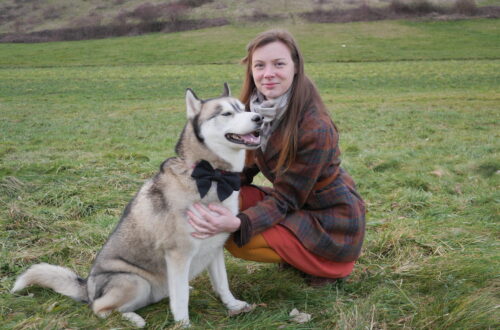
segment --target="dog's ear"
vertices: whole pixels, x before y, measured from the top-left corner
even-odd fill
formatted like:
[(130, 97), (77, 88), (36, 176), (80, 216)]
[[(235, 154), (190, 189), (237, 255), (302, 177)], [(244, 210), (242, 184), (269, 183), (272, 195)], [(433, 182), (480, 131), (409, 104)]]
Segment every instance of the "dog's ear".
[(200, 113), (202, 105), (202, 102), (198, 99), (196, 95), (192, 90), (188, 88), (186, 91), (186, 103), (187, 115), (188, 119), (192, 119), (193, 118)]
[(231, 91), (228, 84), (227, 83), (226, 81), (224, 84), (224, 91), (221, 97), (231, 97)]

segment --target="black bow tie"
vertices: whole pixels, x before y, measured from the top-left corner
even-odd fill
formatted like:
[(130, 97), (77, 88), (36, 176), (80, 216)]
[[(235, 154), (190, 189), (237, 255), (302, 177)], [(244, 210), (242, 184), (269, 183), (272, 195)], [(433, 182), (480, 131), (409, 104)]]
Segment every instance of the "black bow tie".
[(234, 191), (238, 191), (240, 188), (240, 177), (238, 173), (234, 172), (229, 172), (213, 168), (210, 163), (202, 159), (195, 167), (191, 176), (195, 179), (199, 194), (203, 198), (208, 192), (213, 181), (217, 181), (217, 194), (220, 201), (223, 201), (231, 195)]

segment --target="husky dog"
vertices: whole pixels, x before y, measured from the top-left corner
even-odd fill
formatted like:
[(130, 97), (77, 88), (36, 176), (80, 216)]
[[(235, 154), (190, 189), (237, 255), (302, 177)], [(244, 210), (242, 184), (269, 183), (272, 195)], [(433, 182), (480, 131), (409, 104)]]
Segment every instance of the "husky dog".
[[(243, 170), (246, 149), (256, 149), (260, 143), (259, 131), (264, 119), (258, 114), (245, 111), (242, 102), (230, 96), (229, 87), (225, 83), (222, 97), (204, 100), (199, 100), (191, 89), (186, 90), (187, 121), (175, 148), (177, 155), (164, 161), (156, 175), (144, 184), (125, 209), (120, 221), (97, 256), (86, 280), (67, 268), (44, 263), (33, 265), (16, 280), (12, 292), (18, 291), (32, 284), (50, 288), (77, 301), (87, 302), (97, 316), (106, 317), (113, 311), (121, 312), (124, 317), (139, 327), (146, 325), (144, 319), (133, 311), (169, 296), (171, 311), (175, 321), (189, 327), (188, 303), (189, 297), (189, 281), (207, 268), (213, 288), (231, 314), (250, 311), (253, 307), (245, 302), (236, 299), (230, 291), (224, 261), (223, 246), (229, 235), (224, 232), (202, 240), (192, 237), (194, 229), (188, 222), (186, 213), (195, 202), (210, 203), (219, 202), (236, 214), (238, 210), (239, 173)], [(203, 176), (203, 172), (212, 172), (212, 176)]]

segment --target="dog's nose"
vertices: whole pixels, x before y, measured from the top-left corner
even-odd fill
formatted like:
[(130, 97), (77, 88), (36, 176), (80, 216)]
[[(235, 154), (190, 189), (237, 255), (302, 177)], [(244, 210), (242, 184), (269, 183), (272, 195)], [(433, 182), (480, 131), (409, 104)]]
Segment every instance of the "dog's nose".
[(255, 114), (252, 118), (252, 122), (253, 121), (257, 123), (261, 123), (263, 121), (263, 117), (259, 114)]

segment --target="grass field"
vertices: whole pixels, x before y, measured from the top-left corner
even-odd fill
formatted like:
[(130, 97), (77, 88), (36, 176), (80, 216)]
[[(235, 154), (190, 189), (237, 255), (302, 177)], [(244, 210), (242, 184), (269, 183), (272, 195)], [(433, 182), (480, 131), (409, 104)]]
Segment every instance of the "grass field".
[[(195, 329), (494, 329), (500, 324), (499, 256), (500, 84), (500, 44), (498, 19), (442, 22), (387, 22), (288, 26), (302, 45), (307, 62), (306, 72), (315, 80), (341, 133), (343, 167), (351, 173), (368, 205), (367, 235), (363, 254), (352, 276), (345, 283), (318, 289), (309, 288), (298, 274), (289, 270), (279, 271), (275, 265), (249, 263), (227, 256), (230, 284), (236, 296), (259, 305), (253, 313), (229, 318), (221, 303), (213, 296), (206, 274), (194, 281), (189, 312)], [(248, 39), (267, 26), (231, 26), (176, 34), (155, 34), (132, 38), (22, 45), (0, 44), (0, 308), (0, 329), (91, 329), (126, 328), (130, 325), (116, 314), (103, 321), (94, 316), (88, 307), (41, 288), (31, 288), (13, 296), (9, 291), (16, 276), (29, 265), (40, 261), (68, 266), (86, 277), (90, 264), (128, 202), (145, 179), (153, 175), (164, 158), (171, 156), (185, 119), (184, 89), (191, 86), (201, 98), (214, 96), (222, 92), (222, 82), (228, 81), (237, 95), (244, 71), (238, 63)], [(175, 327), (166, 300), (138, 311), (153, 329)], [(312, 321), (301, 326), (290, 322), (288, 314), (293, 308), (312, 314)]]

